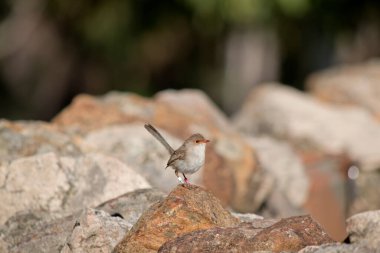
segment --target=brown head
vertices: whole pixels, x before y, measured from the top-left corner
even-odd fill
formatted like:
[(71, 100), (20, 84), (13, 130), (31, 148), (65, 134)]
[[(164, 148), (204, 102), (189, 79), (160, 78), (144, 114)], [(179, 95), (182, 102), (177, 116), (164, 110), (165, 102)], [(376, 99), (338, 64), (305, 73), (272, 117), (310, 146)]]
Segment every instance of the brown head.
[(196, 134), (194, 134), (189, 137), (185, 142), (187, 144), (205, 144), (209, 142), (209, 140), (205, 139), (204, 136), (198, 133)]

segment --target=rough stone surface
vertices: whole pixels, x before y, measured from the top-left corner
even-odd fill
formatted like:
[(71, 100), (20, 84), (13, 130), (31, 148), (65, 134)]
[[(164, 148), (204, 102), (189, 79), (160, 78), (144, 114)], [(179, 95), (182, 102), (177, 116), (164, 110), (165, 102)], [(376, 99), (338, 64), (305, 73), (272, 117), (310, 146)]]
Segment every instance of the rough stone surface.
[[(206, 152), (206, 163), (203, 169), (194, 175), (191, 180), (204, 186), (212, 192), (225, 203), (242, 212), (251, 212), (261, 205), (264, 198), (268, 195), (269, 191), (259, 185), (266, 180), (260, 177), (265, 174), (260, 173), (256, 165), (255, 154), (253, 149), (228, 123), (225, 117), (201, 91), (182, 90), (184, 91), (170, 91), (160, 92), (154, 99), (148, 99), (129, 93), (122, 93), (112, 92), (101, 97), (80, 96), (53, 120), (54, 124), (64, 128), (69, 133), (74, 134), (85, 135), (86, 140), (97, 146), (104, 151), (117, 150), (126, 154), (124, 160), (130, 162), (134, 155), (137, 159), (133, 163), (145, 164), (141, 167), (143, 174), (147, 176), (149, 182), (163, 190), (167, 190), (176, 183), (176, 178), (172, 176), (172, 171), (168, 170), (162, 173), (161, 168), (161, 162), (167, 161), (168, 157), (163, 148), (156, 148), (159, 143), (153, 144), (156, 140), (152, 136), (150, 142), (145, 142), (148, 135), (144, 134), (144, 140), (136, 143), (145, 144), (145, 152), (139, 153), (125, 145), (134, 141), (133, 137), (129, 140), (125, 140), (125, 135), (119, 135), (125, 132), (141, 135), (141, 130), (137, 130), (133, 133), (131, 129), (127, 129), (119, 125), (134, 124), (134, 130), (140, 125), (143, 130), (143, 124), (147, 122), (151, 123), (165, 133), (169, 140), (179, 140), (171, 143), (175, 147), (192, 134), (198, 132), (211, 139)], [(106, 146), (98, 145), (95, 136), (102, 138), (106, 136), (112, 136)], [(174, 107), (174, 101), (178, 101), (178, 97), (184, 99), (184, 105)], [(170, 175), (170, 183), (165, 178), (165, 173)], [(110, 115), (100, 116), (110, 111)], [(255, 193), (260, 193), (261, 197), (256, 197)], [(190, 102), (197, 101), (197, 106)], [(107, 135), (113, 131), (118, 133)]]
[(115, 249), (115, 252), (156, 252), (163, 243), (180, 235), (191, 231), (205, 229), (218, 226), (225, 227), (234, 226), (238, 224), (238, 219), (234, 218), (231, 214), (222, 207), (220, 201), (210, 193), (199, 187), (192, 185), (180, 185), (175, 188), (167, 197), (166, 199), (154, 205), (144, 213), (122, 241)]
[(128, 230), (136, 223), (141, 214), (145, 211), (152, 205), (159, 201), (163, 200), (166, 196), (164, 194), (156, 189), (149, 188), (151, 189), (139, 189), (122, 195), (113, 199), (109, 200), (102, 204), (96, 207), (96, 209), (105, 211), (111, 215), (116, 216), (120, 215), (125, 220), (127, 224)]
[(274, 252), (291, 251), (296, 251), (301, 249), (308, 245), (319, 245), (325, 243), (329, 243), (333, 242), (317, 223), (308, 216), (301, 216), (284, 219), (274, 224), (261, 224), (262, 220), (258, 220), (256, 223), (243, 223), (236, 227), (228, 228), (213, 228), (206, 230), (192, 232), (181, 236), (164, 244), (159, 250), (160, 253), (199, 252), (243, 252), (266, 251)]
[(241, 213), (231, 212), (232, 215), (240, 220), (240, 222), (253, 222), (257, 220), (258, 219), (265, 219), (261, 216), (253, 213)]
[[(279, 138), (287, 139), (296, 145), (309, 145), (316, 146), (326, 153), (333, 154), (340, 154), (347, 153), (351, 159), (359, 162), (361, 169), (368, 171), (375, 170), (380, 167), (380, 124), (367, 112), (359, 108), (343, 108), (325, 104), (311, 97), (292, 88), (281, 85), (267, 84), (259, 87), (252, 92), (245, 103), (242, 109), (236, 116), (234, 120), (237, 127), (241, 130), (247, 133), (259, 134), (266, 133)], [(365, 131), (362, 129), (365, 125)]]
[(312, 74), (308, 79), (306, 84), (312, 94), (323, 101), (343, 105), (356, 105), (364, 108), (374, 115), (376, 119), (380, 120), (380, 102), (379, 98), (380, 92), (380, 61), (376, 60), (356, 65), (341, 66)]
[[(5, 249), (0, 252), (10, 252), (8, 253), (19, 252), (38, 253), (45, 252), (59, 252), (63, 247), (67, 239), (72, 233), (75, 223), (83, 212), (80, 211), (63, 218), (54, 219), (45, 211), (34, 211), (20, 212), (13, 216), (2, 226), (0, 226), (0, 249)], [(140, 189), (122, 195), (114, 199), (112, 199), (96, 207), (97, 210), (102, 210), (115, 217), (119, 215), (123, 216), (123, 230), (126, 225), (128, 231), (136, 222), (142, 213), (154, 203), (164, 198), (163, 194), (154, 189)], [(81, 217), (94, 217), (99, 221), (99, 217), (108, 216), (103, 214), (99, 216), (98, 214), (94, 215), (92, 209), (88, 209), (92, 211), (91, 215), (83, 216)], [(118, 220), (113, 220), (109, 217), (105, 217), (108, 220), (117, 224)], [(94, 235), (98, 234), (97, 229), (93, 229)]]
[(271, 209), (271, 213), (282, 218), (297, 213), (301, 213), (302, 207), (307, 198), (309, 187), (309, 180), (305, 171), (305, 168), (302, 162), (295, 152), (288, 143), (271, 138), (267, 136), (265, 137), (247, 137), (250, 144), (254, 147), (257, 152), (257, 157), (261, 167), (273, 177), (275, 186), (272, 191), (266, 202)]
[[(210, 125), (215, 125), (219, 128), (228, 131), (232, 132), (231, 126), (229, 121), (221, 110), (207, 97), (205, 93), (201, 92), (198, 90), (185, 89), (180, 92), (173, 90), (167, 90), (156, 94), (155, 97), (157, 101), (162, 102), (174, 107), (179, 108), (182, 112), (190, 117), (201, 117), (200, 121), (204, 121), (209, 122)], [(194, 112), (198, 112), (195, 115)]]
[(35, 121), (25, 121), (13, 122), (5, 120), (0, 120), (0, 161), (10, 161), (14, 159), (40, 154), (52, 152), (62, 155), (73, 156), (77, 156), (81, 154), (78, 142), (66, 134), (56, 126), (47, 123)]
[(58, 252), (61, 250), (66, 239), (75, 224), (75, 215), (71, 215), (63, 218), (54, 219), (48, 218), (46, 213), (38, 211), (26, 211), (12, 216), (4, 225), (0, 226), (0, 248), (0, 252), (9, 253), (45, 253)]
[(88, 132), (93, 129), (97, 129), (105, 126), (120, 123), (125, 123), (130, 121), (131, 119), (127, 118), (117, 107), (116, 105), (108, 104), (102, 102), (96, 99), (92, 96), (83, 94), (75, 97), (71, 104), (58, 114), (52, 121), (57, 125), (62, 126), (71, 133), (84, 133)]
[(300, 253), (376, 253), (380, 252), (380, 251), (371, 249), (367, 247), (364, 245), (352, 245), (346, 244), (337, 243), (333, 244), (327, 244), (320, 246), (309, 246), (297, 252)]
[(379, 236), (380, 232), (380, 210), (375, 211), (370, 211), (354, 215), (347, 220), (347, 232), (349, 236), (349, 243), (340, 243), (321, 245), (322, 246), (307, 247), (300, 251), (300, 253), (376, 253), (380, 252), (380, 240)]
[(60, 252), (63, 253), (98, 252), (107, 253), (111, 253), (116, 244), (123, 238), (128, 230), (128, 226), (126, 221), (118, 217), (113, 217), (104, 211), (87, 208), (75, 223), (72, 232), (69, 236), (64, 246)]
[(370, 211), (362, 213), (357, 214), (351, 217), (347, 221), (347, 231), (349, 235), (350, 241), (352, 243), (359, 243), (368, 247), (372, 249), (380, 249), (380, 209), (375, 211)]
[(353, 215), (362, 212), (369, 210), (376, 210), (380, 209), (380, 189), (379, 185), (380, 179), (380, 175), (379, 171), (367, 172), (361, 171), (358, 176), (358, 178), (351, 183), (352, 193), (354, 197), (352, 204), (350, 205), (349, 214)]
[[(126, 125), (116, 125), (92, 131), (83, 137), (85, 145), (95, 151), (115, 157), (129, 165), (150, 182), (153, 186), (168, 192), (176, 186), (178, 182), (172, 168), (165, 169), (167, 162), (169, 158), (169, 154), (165, 148), (149, 133), (145, 129), (141, 123), (133, 123)], [(178, 147), (182, 144), (180, 140), (172, 136), (163, 130), (162, 133), (170, 144), (174, 147)], [(200, 172), (189, 176), (190, 181), (197, 184), (201, 183), (200, 180)]]
[(90, 154), (80, 157), (61, 157), (52, 153), (45, 154), (17, 159), (11, 162), (3, 162), (0, 166), (0, 197), (2, 204), (0, 207), (0, 225), (4, 222), (12, 215), (18, 211), (30, 209), (41, 210), (47, 210), (51, 213), (61, 217), (84, 207), (96, 205), (125, 192), (137, 189), (150, 187), (146, 180), (117, 159), (99, 154)]

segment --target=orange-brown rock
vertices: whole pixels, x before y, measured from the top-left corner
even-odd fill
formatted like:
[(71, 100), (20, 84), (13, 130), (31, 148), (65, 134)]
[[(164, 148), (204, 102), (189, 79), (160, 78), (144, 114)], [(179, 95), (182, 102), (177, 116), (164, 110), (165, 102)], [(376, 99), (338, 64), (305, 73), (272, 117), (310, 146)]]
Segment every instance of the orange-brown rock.
[(181, 253), (222, 252), (237, 252), (242, 253), (259, 251), (282, 252), (292, 252), (297, 251), (309, 245), (319, 245), (334, 242), (310, 216), (300, 216), (298, 217), (292, 217), (284, 219), (274, 224), (265, 224), (266, 220), (259, 220), (253, 223), (243, 223), (238, 226), (230, 228), (215, 228), (192, 232), (179, 237), (164, 244), (159, 250), (160, 253)]
[[(169, 91), (161, 92), (152, 99), (145, 98), (129, 93), (120, 93), (112, 92), (102, 97), (96, 98), (86, 95), (79, 96), (63, 111), (54, 119), (53, 123), (63, 126), (70, 132), (85, 134), (91, 131), (113, 125), (140, 123), (142, 128), (143, 123), (149, 122), (182, 141), (195, 132), (199, 132), (213, 141), (208, 146), (206, 154), (206, 163), (204, 167), (198, 174), (202, 173), (199, 183), (215, 194), (223, 203), (231, 206), (241, 212), (251, 212), (262, 203), (262, 199), (255, 198), (256, 189), (260, 188), (261, 174), (257, 173), (258, 169), (254, 149), (228, 124), (228, 120), (202, 92), (198, 91), (185, 90), (183, 91)], [(148, 151), (146, 156), (152, 155), (155, 151)], [(269, 192), (261, 191), (261, 195), (266, 196)]]
[(308, 198), (304, 204), (304, 208), (314, 219), (318, 221), (333, 239), (342, 242), (347, 235), (345, 229), (345, 220), (350, 204), (353, 200), (352, 192), (354, 191), (352, 183), (347, 179), (347, 171), (352, 161), (345, 155), (330, 155), (314, 149), (315, 150), (298, 150), (298, 153), (302, 159), (305, 165), (310, 184), (308, 192)]
[(197, 230), (206, 229), (218, 226), (221, 227), (227, 227), (236, 226), (239, 221), (223, 208), (219, 200), (207, 191), (200, 187), (192, 185), (179, 185), (169, 194), (165, 200), (161, 201), (154, 205), (144, 213), (122, 241), (118, 245), (114, 251), (119, 253), (136, 252), (156, 252), (162, 244), (183, 234)]

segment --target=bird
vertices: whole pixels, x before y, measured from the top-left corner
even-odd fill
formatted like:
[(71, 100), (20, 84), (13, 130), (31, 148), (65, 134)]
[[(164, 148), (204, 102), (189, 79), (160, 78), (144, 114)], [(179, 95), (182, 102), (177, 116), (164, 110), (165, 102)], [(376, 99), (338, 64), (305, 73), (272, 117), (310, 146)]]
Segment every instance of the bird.
[[(206, 143), (211, 142), (202, 135), (198, 133), (194, 134), (187, 138), (184, 142), (178, 149), (174, 150), (158, 131), (157, 129), (150, 124), (144, 124), (144, 126), (149, 133), (151, 134), (166, 148), (170, 155), (166, 168), (171, 167), (173, 168), (176, 176), (180, 183), (189, 183), (188, 179), (185, 174), (192, 174), (196, 172), (204, 165), (205, 161)], [(182, 173), (184, 180), (178, 174), (179, 172)]]

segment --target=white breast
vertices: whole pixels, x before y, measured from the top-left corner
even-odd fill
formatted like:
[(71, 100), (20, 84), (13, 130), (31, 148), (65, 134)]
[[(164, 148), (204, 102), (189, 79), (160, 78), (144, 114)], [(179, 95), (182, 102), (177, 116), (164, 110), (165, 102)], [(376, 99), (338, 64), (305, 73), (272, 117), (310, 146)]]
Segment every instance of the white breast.
[(191, 174), (196, 172), (197, 171), (204, 165), (205, 159), (205, 150), (206, 144), (197, 144), (199, 145), (195, 145), (187, 150), (186, 156), (186, 160), (184, 161), (179, 161), (176, 165), (176, 166), (180, 172), (185, 173)]

